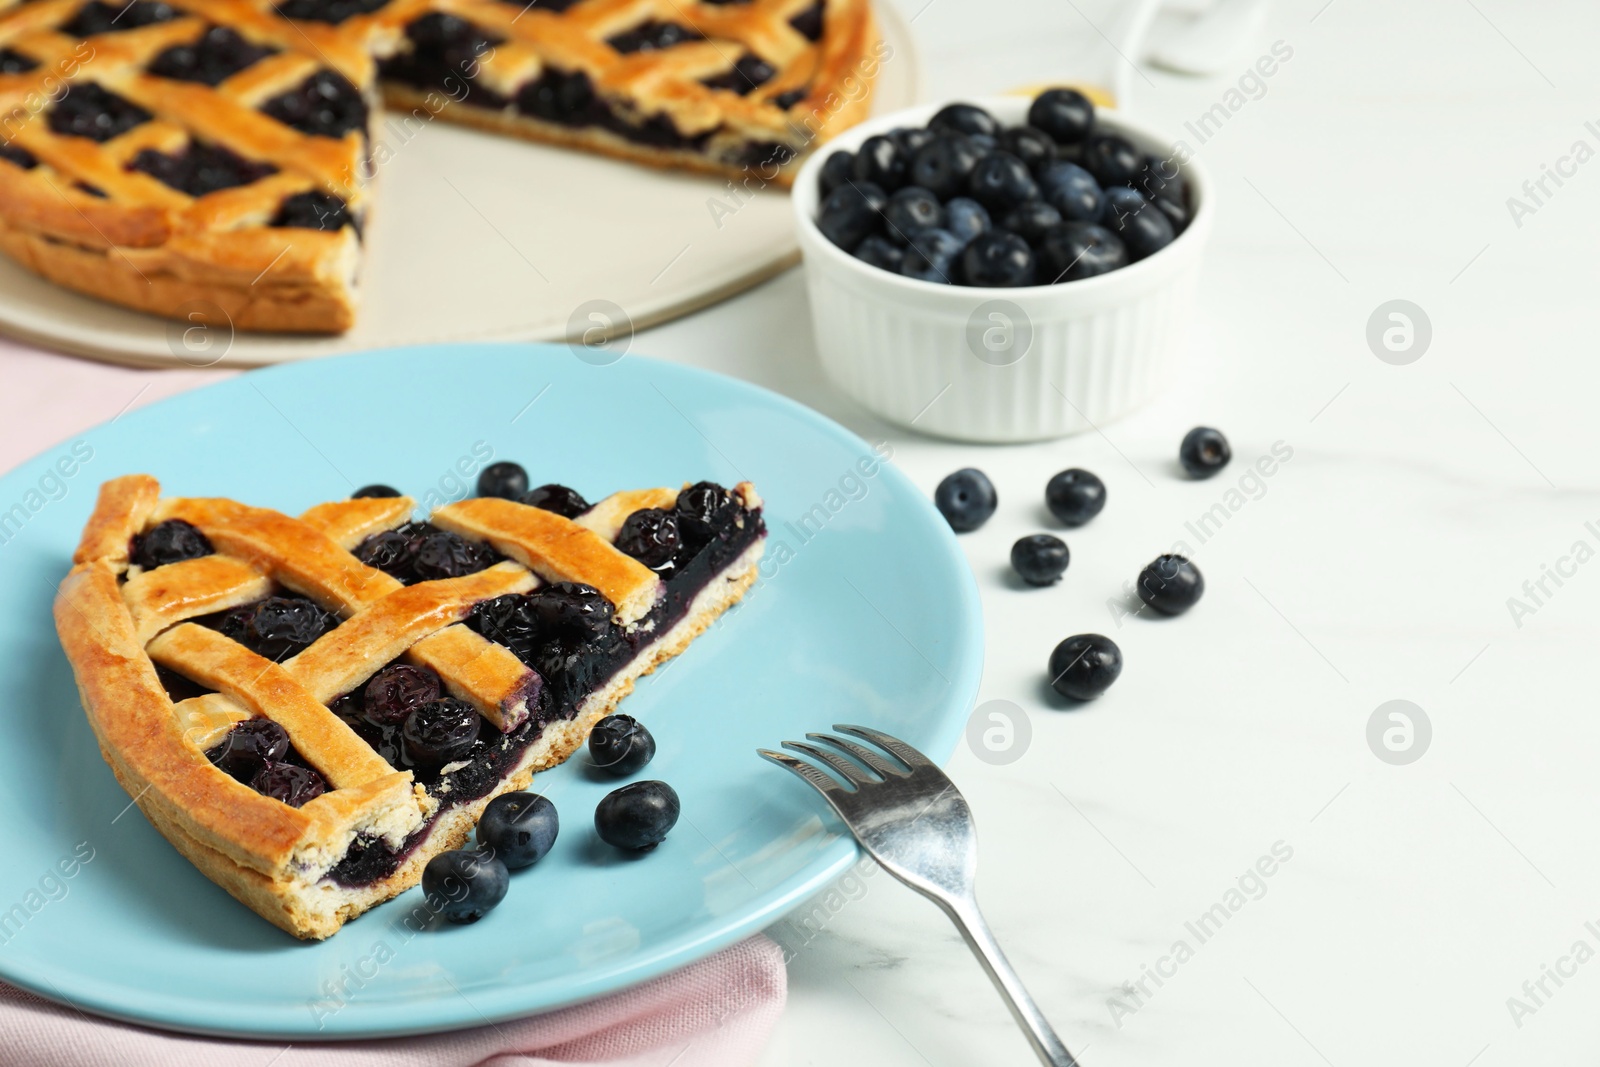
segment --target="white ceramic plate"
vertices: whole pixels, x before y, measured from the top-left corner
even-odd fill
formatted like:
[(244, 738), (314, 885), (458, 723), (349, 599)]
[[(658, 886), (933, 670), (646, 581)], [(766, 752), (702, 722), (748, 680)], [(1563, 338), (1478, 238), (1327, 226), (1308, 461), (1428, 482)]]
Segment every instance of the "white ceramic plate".
[[(60, 351), (134, 365), (255, 366), (388, 346), (452, 341), (577, 339), (597, 327), (610, 337), (698, 310), (770, 277), (799, 259), (787, 194), (776, 189), (735, 196), (725, 179), (666, 172), (439, 123), (409, 129), (392, 117), (382, 120), (374, 138), (387, 146), (370, 221), (361, 315), (354, 330), (335, 338), (240, 333), (230, 338), (186, 338), (182, 325), (117, 307), (56, 287), (0, 255), (0, 333)], [(920, 75), (910, 29), (888, 5), (876, 11), (892, 56), (883, 63), (875, 91), (874, 114), (888, 113), (916, 103)]]

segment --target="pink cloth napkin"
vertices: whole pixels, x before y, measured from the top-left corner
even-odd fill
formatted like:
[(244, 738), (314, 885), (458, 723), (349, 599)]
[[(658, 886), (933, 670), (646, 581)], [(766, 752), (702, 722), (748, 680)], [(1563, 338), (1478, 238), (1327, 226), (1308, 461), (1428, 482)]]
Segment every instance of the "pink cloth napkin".
[(679, 971), (605, 998), (538, 1016), (448, 1033), (375, 1041), (293, 1044), (185, 1036), (97, 1018), (0, 984), (0, 1062), (15, 1067), (205, 1067), (233, 1063), (280, 1067), (541, 1067), (579, 1063), (618, 1067), (748, 1067), (769, 1038), (786, 1001), (787, 983), (782, 949), (760, 934)]

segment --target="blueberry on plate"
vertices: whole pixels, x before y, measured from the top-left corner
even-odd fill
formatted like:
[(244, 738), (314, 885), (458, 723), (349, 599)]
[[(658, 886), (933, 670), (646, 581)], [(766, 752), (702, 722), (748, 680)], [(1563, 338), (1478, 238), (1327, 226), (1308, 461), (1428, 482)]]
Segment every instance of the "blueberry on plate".
[(944, 107), (929, 120), (928, 127), (937, 132), (943, 131), (992, 136), (998, 136), (1002, 127), (993, 115), (983, 108), (968, 103), (954, 103)]
[(632, 717), (624, 714), (614, 714), (600, 721), (591, 732), (588, 743), (591, 758), (598, 767), (617, 777), (624, 777), (635, 773), (648, 764), (655, 754), (656, 747), (652, 734)]
[(1132, 259), (1137, 260), (1147, 257), (1172, 242), (1174, 235), (1171, 225), (1166, 216), (1138, 192), (1130, 187), (1116, 187), (1106, 190), (1105, 206), (1101, 224), (1120, 236)]
[(960, 238), (946, 230), (936, 228), (912, 234), (902, 262), (901, 272), (903, 276), (940, 284), (955, 284), (958, 273), (957, 258), (966, 244)]
[(442, 698), (414, 708), (408, 713), (402, 728), (403, 753), (407, 762), (418, 767), (438, 768), (467, 755), (476, 741), (479, 729), (479, 714), (471, 704), (452, 698)]
[(132, 562), (147, 570), (212, 554), (214, 550), (209, 541), (199, 529), (182, 519), (169, 519), (158, 524), (136, 539)]
[(1047, 234), (1037, 249), (1039, 280), (1044, 284), (1078, 280), (1095, 276), (1126, 266), (1129, 261), (1128, 253), (1120, 238), (1102, 226), (1081, 222), (1066, 222)]
[(1104, 188), (1129, 184), (1136, 178), (1143, 166), (1144, 159), (1135, 146), (1124, 138), (1114, 134), (1096, 134), (1085, 142), (1082, 157), (1082, 164)]
[(934, 495), (934, 504), (956, 532), (969, 532), (982, 526), (996, 511), (998, 500), (995, 487), (983, 472), (973, 468), (966, 468), (950, 474), (939, 483)]
[(992, 212), (1003, 213), (1040, 196), (1040, 189), (1031, 172), (1023, 161), (1007, 152), (998, 151), (978, 161), (969, 177), (967, 185), (970, 195)]
[(526, 505), (546, 510), (570, 519), (577, 517), (589, 509), (590, 505), (578, 492), (566, 486), (556, 483), (549, 483), (530, 490), (521, 497), (520, 502)]
[(964, 242), (969, 241), (990, 228), (992, 224), (990, 216), (985, 208), (976, 201), (966, 197), (957, 197), (947, 201), (943, 206), (943, 228), (953, 233)]
[(1097, 634), (1080, 634), (1066, 639), (1056, 646), (1049, 659), (1050, 684), (1060, 694), (1073, 700), (1086, 701), (1099, 697), (1115, 682), (1121, 673), (1123, 662), (1119, 647), (1110, 638)]
[(905, 250), (886, 237), (874, 234), (867, 237), (857, 246), (853, 254), (858, 259), (872, 266), (894, 273), (901, 273)]
[(961, 256), (961, 272), (966, 284), (981, 287), (1017, 287), (1034, 284), (1036, 263), (1033, 251), (1022, 237), (1001, 228), (981, 234), (967, 245)]
[(823, 163), (819, 173), (819, 193), (825, 197), (835, 189), (853, 179), (853, 172), (855, 157), (854, 153), (844, 150), (832, 152)]
[(491, 800), (484, 810), (477, 825), (477, 839), (481, 849), (498, 858), (508, 869), (515, 870), (530, 866), (542, 859), (551, 849), (559, 833), (559, 818), (555, 806), (545, 796), (524, 792), (503, 794)]
[(454, 850), (441, 853), (428, 862), (422, 875), (421, 883), (427, 904), (449, 923), (466, 924), (478, 921), (502, 901), (509, 887), (509, 871), (501, 860), (480, 850)]
[(969, 177), (982, 155), (966, 136), (958, 134), (939, 135), (916, 152), (912, 160), (908, 175), (909, 182), (920, 187), (927, 188), (943, 201), (960, 195), (966, 188)]
[(1095, 116), (1094, 106), (1088, 98), (1076, 90), (1068, 88), (1053, 88), (1045, 91), (1035, 98), (1028, 111), (1028, 124), (1046, 133), (1056, 142), (1063, 145), (1080, 143), (1088, 137), (1093, 127)]
[(1038, 177), (1042, 197), (1059, 211), (1064, 219), (1074, 221), (1097, 222), (1104, 209), (1104, 194), (1099, 184), (1089, 172), (1075, 163), (1057, 162), (1046, 167)]
[(1202, 575), (1192, 562), (1181, 554), (1163, 554), (1146, 566), (1140, 573), (1136, 591), (1144, 603), (1160, 613), (1171, 616), (1183, 614), (1195, 605), (1204, 593), (1205, 583)]
[(1001, 229), (1017, 234), (1031, 245), (1037, 245), (1049, 231), (1064, 221), (1059, 211), (1044, 200), (1031, 200), (1016, 208), (1003, 217), (999, 225)]
[(351, 494), (351, 499), (378, 498), (395, 498), (401, 495), (398, 489), (383, 484), (371, 484), (360, 488)]
[(493, 497), (511, 500), (517, 500), (529, 491), (529, 479), (526, 470), (521, 466), (511, 461), (501, 461), (485, 467), (480, 473), (477, 480), (477, 492), (479, 497)]
[(870, 182), (890, 193), (905, 183), (909, 164), (907, 156), (890, 137), (880, 135), (868, 138), (859, 148), (854, 159), (853, 176), (856, 182)]
[(615, 790), (602, 799), (595, 812), (595, 830), (602, 840), (618, 848), (637, 851), (646, 851), (655, 848), (668, 834), (677, 822), (681, 809), (678, 794), (665, 782), (651, 780), (633, 783)]
[(1218, 430), (1204, 426), (1192, 428), (1180, 442), (1179, 459), (1186, 472), (1193, 478), (1209, 478), (1224, 468), (1231, 459), (1231, 447), (1225, 436)]
[(1059, 538), (1049, 534), (1035, 534), (1021, 538), (1012, 545), (1010, 558), (1013, 569), (1028, 584), (1041, 587), (1050, 585), (1059, 580), (1069, 566), (1070, 556), (1068, 546)]
[(1057, 473), (1048, 481), (1045, 492), (1046, 504), (1053, 516), (1064, 525), (1075, 528), (1086, 524), (1103, 510), (1106, 502), (1106, 488), (1100, 478), (1086, 470), (1071, 468)]
[(932, 192), (924, 188), (912, 185), (902, 187), (890, 196), (883, 213), (887, 233), (890, 239), (903, 243), (913, 234), (922, 230), (940, 227), (942, 212), (940, 201)]
[(823, 235), (836, 245), (848, 251), (858, 246), (865, 237), (879, 231), (882, 221), (881, 212), (887, 201), (887, 195), (881, 187), (873, 183), (852, 181), (840, 186), (827, 195), (819, 210), (817, 224)]
[(1056, 159), (1056, 144), (1050, 136), (1041, 130), (1030, 126), (1010, 127), (1001, 133), (997, 140), (998, 147), (1020, 159), (1035, 173)]

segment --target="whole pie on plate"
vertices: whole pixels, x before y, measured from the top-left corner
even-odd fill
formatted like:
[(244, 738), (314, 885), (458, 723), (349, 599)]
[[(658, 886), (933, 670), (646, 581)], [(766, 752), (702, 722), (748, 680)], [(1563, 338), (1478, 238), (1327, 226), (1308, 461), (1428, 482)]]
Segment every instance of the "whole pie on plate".
[(766, 534), (761, 501), (750, 483), (623, 491), (590, 506), (573, 490), (550, 485), (525, 496), (532, 504), (484, 496), (446, 504), (418, 523), (408, 496), (366, 496), (321, 504), (296, 517), (223, 499), (162, 498), (155, 478), (131, 474), (105, 483), (54, 606), (56, 624), (102, 753), (119, 781), (152, 822), (201, 871), (263, 917), (300, 938), (326, 938), (348, 920), (417, 883), (429, 858), (463, 843), (490, 798), (526, 787), (534, 773), (565, 761), (644, 674), (680, 652), (753, 583)]
[(386, 151), (372, 140), (380, 91), (400, 129), (438, 118), (648, 163), (720, 173), (748, 188), (789, 183), (796, 162), (821, 141), (863, 117), (883, 48), (865, 0), (135, 0), (0, 0), (0, 248), (34, 271), (60, 284), (137, 309), (177, 318), (250, 330), (340, 332), (354, 323), (368, 182)]

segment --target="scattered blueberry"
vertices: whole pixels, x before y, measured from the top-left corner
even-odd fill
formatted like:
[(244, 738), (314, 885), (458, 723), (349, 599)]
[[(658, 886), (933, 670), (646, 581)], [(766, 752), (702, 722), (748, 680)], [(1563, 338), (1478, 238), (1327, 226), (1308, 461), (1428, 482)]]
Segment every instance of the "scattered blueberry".
[(558, 811), (547, 797), (523, 792), (506, 793), (491, 800), (484, 810), (477, 825), (477, 839), (481, 849), (492, 853), (510, 870), (525, 868), (538, 862), (549, 852), (559, 833)]
[(1097, 634), (1080, 634), (1066, 639), (1056, 646), (1049, 659), (1050, 684), (1060, 694), (1074, 700), (1085, 701), (1099, 697), (1118, 679), (1123, 665), (1120, 649), (1111, 639)]
[(963, 103), (953, 103), (941, 109), (928, 121), (928, 128), (935, 131), (948, 131), (966, 134), (997, 136), (1001, 129), (1000, 122), (990, 113), (979, 106)]
[(610, 793), (599, 804), (595, 813), (595, 828), (601, 839), (618, 848), (641, 851), (653, 849), (665, 838), (677, 822), (680, 812), (680, 801), (676, 792), (666, 783), (652, 780), (628, 784)]
[(1097, 134), (1087, 140), (1083, 149), (1082, 164), (1103, 188), (1130, 184), (1137, 177), (1144, 164), (1144, 159), (1135, 146), (1123, 137), (1113, 134)]
[(326, 792), (326, 782), (318, 772), (310, 768), (290, 763), (267, 762), (253, 777), (250, 784), (257, 792), (297, 808)]
[(1055, 88), (1041, 93), (1031, 105), (1028, 114), (1028, 125), (1038, 128), (1060, 144), (1076, 144), (1085, 140), (1093, 128), (1095, 113), (1093, 103), (1079, 91), (1068, 88)]
[(853, 254), (858, 259), (868, 264), (893, 273), (901, 273), (905, 252), (904, 248), (885, 237), (875, 234), (867, 237), (857, 246)]
[(835, 188), (822, 202), (818, 218), (818, 227), (827, 238), (839, 247), (848, 250), (853, 249), (867, 236), (877, 230), (881, 222), (881, 212), (887, 202), (887, 195), (881, 187), (871, 182), (852, 181)]
[(1080, 222), (1067, 222), (1046, 234), (1037, 251), (1040, 280), (1045, 284), (1089, 278), (1126, 266), (1129, 261), (1128, 251), (1119, 237), (1099, 225)]
[(1000, 229), (1016, 234), (1032, 245), (1036, 245), (1043, 239), (1044, 235), (1063, 221), (1063, 217), (1057, 209), (1045, 201), (1036, 199), (1029, 201), (1014, 209), (1000, 220)]
[(1141, 259), (1172, 243), (1174, 233), (1166, 215), (1132, 188), (1118, 187), (1107, 190), (1104, 211), (1100, 224), (1120, 236), (1132, 259)]
[(1070, 556), (1068, 546), (1059, 538), (1049, 534), (1036, 534), (1022, 537), (1013, 544), (1010, 556), (1012, 567), (1026, 583), (1036, 586), (1048, 586), (1059, 580), (1069, 566)]
[(529, 492), (529, 480), (527, 472), (522, 466), (510, 461), (500, 461), (485, 467), (480, 473), (477, 480), (477, 496), (517, 500)]
[(405, 758), (411, 765), (433, 768), (441, 767), (466, 755), (472, 748), (478, 736), (480, 716), (471, 704), (452, 698), (441, 698), (412, 709), (405, 719), (402, 731)]
[(824, 197), (840, 186), (853, 179), (854, 153), (847, 151), (837, 151), (829, 155), (822, 165), (819, 175), (820, 192)]
[(1055, 518), (1066, 526), (1075, 528), (1083, 525), (1103, 511), (1106, 500), (1106, 488), (1100, 478), (1086, 470), (1072, 468), (1056, 473), (1047, 484), (1045, 494), (1047, 506)]
[(939, 284), (954, 284), (958, 274), (957, 259), (966, 243), (948, 230), (935, 228), (910, 235), (910, 243), (902, 260), (901, 275)]
[(957, 197), (947, 201), (943, 208), (943, 228), (949, 231), (965, 242), (988, 230), (992, 226), (991, 218), (986, 209), (976, 201), (965, 197)]
[(987, 287), (1015, 287), (1033, 284), (1035, 277), (1035, 257), (1027, 242), (1021, 236), (1002, 230), (993, 230), (980, 235), (968, 244), (961, 257), (962, 276), (968, 285)]
[(624, 777), (636, 773), (654, 758), (656, 747), (653, 737), (647, 729), (630, 716), (622, 714), (613, 714), (599, 722), (591, 732), (588, 743), (590, 753), (595, 765), (617, 777)]
[(939, 199), (929, 190), (916, 186), (904, 186), (891, 195), (883, 212), (889, 238), (905, 244), (910, 236), (920, 231), (938, 227), (941, 222), (942, 211)]
[(509, 873), (505, 864), (497, 857), (480, 850), (453, 850), (441, 853), (430, 860), (423, 871), (421, 883), (428, 905), (449, 922), (459, 924), (473, 923), (484, 917), (504, 898), (509, 887)]
[(1007, 152), (996, 152), (979, 161), (969, 177), (968, 188), (971, 195), (993, 213), (1004, 213), (1040, 195), (1039, 187), (1027, 165), (1021, 160)]
[(143, 569), (148, 570), (169, 564), (210, 555), (214, 550), (209, 541), (200, 530), (183, 520), (171, 519), (158, 524), (136, 539), (131, 561)]
[(956, 532), (968, 532), (978, 529), (994, 514), (998, 503), (997, 493), (992, 483), (984, 473), (974, 468), (966, 468), (952, 473), (940, 482), (934, 494), (935, 505)]
[(1056, 145), (1049, 135), (1031, 126), (1021, 126), (1005, 129), (997, 139), (998, 148), (1020, 159), (1035, 173), (1056, 159)]
[(402, 495), (397, 489), (383, 484), (371, 484), (360, 488), (351, 494), (351, 499), (378, 498), (395, 498)]
[(1205, 583), (1202, 575), (1192, 562), (1182, 555), (1164, 554), (1145, 567), (1139, 576), (1137, 591), (1141, 601), (1164, 615), (1180, 615), (1192, 608), (1204, 593)]
[(421, 706), (438, 700), (442, 691), (442, 683), (437, 674), (429, 668), (403, 664), (393, 664), (381, 670), (370, 679), (362, 692), (362, 708), (366, 717), (376, 723), (384, 725), (400, 725), (407, 719), (412, 711)]
[(1179, 458), (1182, 465), (1190, 476), (1196, 478), (1209, 478), (1225, 467), (1231, 459), (1231, 448), (1225, 436), (1216, 429), (1201, 426), (1191, 429), (1184, 437), (1180, 445)]
[(1042, 197), (1058, 210), (1065, 219), (1076, 221), (1097, 222), (1104, 211), (1104, 194), (1092, 175), (1081, 166), (1068, 162), (1057, 162), (1049, 166), (1040, 174), (1039, 181)]
[(590, 508), (589, 503), (576, 491), (563, 485), (552, 483), (529, 490), (520, 499), (520, 503), (556, 513), (570, 519), (577, 517)]
[(853, 179), (859, 183), (871, 183), (891, 193), (905, 183), (909, 166), (908, 158), (898, 145), (889, 137), (880, 135), (868, 138), (856, 152), (853, 168)]
[(909, 172), (909, 182), (928, 189), (943, 201), (959, 196), (966, 190), (969, 177), (982, 156), (969, 139), (957, 133), (937, 137), (915, 153)]

